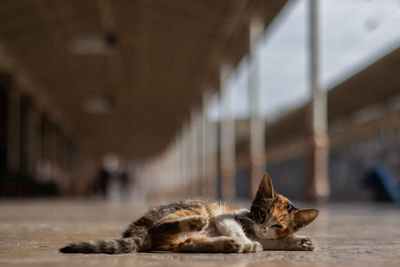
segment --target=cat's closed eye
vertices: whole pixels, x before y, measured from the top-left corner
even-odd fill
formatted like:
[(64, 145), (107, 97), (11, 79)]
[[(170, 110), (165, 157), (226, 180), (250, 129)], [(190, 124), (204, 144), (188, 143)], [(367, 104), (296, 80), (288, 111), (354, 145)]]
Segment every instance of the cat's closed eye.
[(274, 224), (276, 225), (271, 226), (272, 228), (283, 229), (283, 226), (279, 224)]

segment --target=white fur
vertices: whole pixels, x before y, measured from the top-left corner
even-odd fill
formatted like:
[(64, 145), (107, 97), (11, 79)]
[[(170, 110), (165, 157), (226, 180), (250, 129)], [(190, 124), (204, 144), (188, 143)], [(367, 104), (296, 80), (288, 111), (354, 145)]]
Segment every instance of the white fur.
[(247, 243), (251, 242), (246, 236), (241, 225), (234, 219), (235, 215), (244, 213), (249, 211), (244, 209), (242, 210), (238, 210), (234, 212), (230, 213), (224, 213), (218, 206), (216, 209), (215, 220), (215, 224), (217, 228), (221, 235), (237, 238)]

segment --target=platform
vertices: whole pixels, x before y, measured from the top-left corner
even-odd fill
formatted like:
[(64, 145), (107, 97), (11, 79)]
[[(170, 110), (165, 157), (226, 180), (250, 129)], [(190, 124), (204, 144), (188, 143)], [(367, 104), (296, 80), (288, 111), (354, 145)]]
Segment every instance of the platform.
[(72, 200), (32, 200), (4, 201), (0, 202), (0, 266), (119, 266), (186, 266), (217, 267), (228, 266), (232, 267), (247, 266), (353, 266), (399, 266), (400, 260), (400, 206), (368, 204), (340, 204), (320, 206), (320, 215), (312, 225), (299, 233), (303, 235), (310, 235), (319, 242), (320, 248), (313, 252), (293, 252), (277, 251), (254, 254), (188, 254), (166, 253), (136, 253), (120, 255), (100, 255), (62, 254), (58, 252), (58, 248), (73, 241), (119, 237), (121, 233), (131, 220), (139, 217), (147, 209), (147, 205), (142, 203), (130, 204), (122, 204), (94, 201)]

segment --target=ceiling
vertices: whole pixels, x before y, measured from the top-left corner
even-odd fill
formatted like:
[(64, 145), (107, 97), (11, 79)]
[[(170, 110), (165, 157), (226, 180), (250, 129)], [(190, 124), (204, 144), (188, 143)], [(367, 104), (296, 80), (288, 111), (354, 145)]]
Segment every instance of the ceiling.
[[(250, 16), (257, 13), (267, 26), (279, 12), (286, 2), (281, 0), (140, 0), (34, 0), (30, 1), (0, 0), (0, 67), (16, 75), (30, 77), (26, 90), (35, 97), (46, 99), (53, 111), (60, 114), (60, 123), (66, 124), (83, 148), (96, 156), (109, 152), (114, 152), (122, 156), (134, 159), (152, 156), (162, 151), (182, 127), (194, 107), (200, 106), (202, 92), (205, 88), (218, 89), (218, 67), (223, 60), (236, 64), (248, 51), (248, 23)], [(10, 58), (15, 64), (4, 67)]]

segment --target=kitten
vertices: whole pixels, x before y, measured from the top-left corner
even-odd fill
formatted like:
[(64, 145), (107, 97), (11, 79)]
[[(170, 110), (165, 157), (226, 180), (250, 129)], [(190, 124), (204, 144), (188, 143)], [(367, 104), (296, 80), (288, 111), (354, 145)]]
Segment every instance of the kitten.
[(316, 242), (308, 237), (293, 236), (293, 233), (312, 222), (318, 216), (318, 211), (314, 209), (296, 209), (288, 199), (281, 195), (275, 193), (270, 176), (266, 173), (262, 179), (250, 210), (244, 209), (238, 209), (219, 203), (202, 200), (189, 200), (177, 202), (151, 209), (141, 218), (131, 223), (121, 239), (109, 240), (103, 240), (74, 243), (60, 249), (64, 253), (103, 253), (112, 254), (147, 251), (201, 252), (214, 252), (237, 253), (259, 252), (263, 250), (313, 250), (316, 246)]

